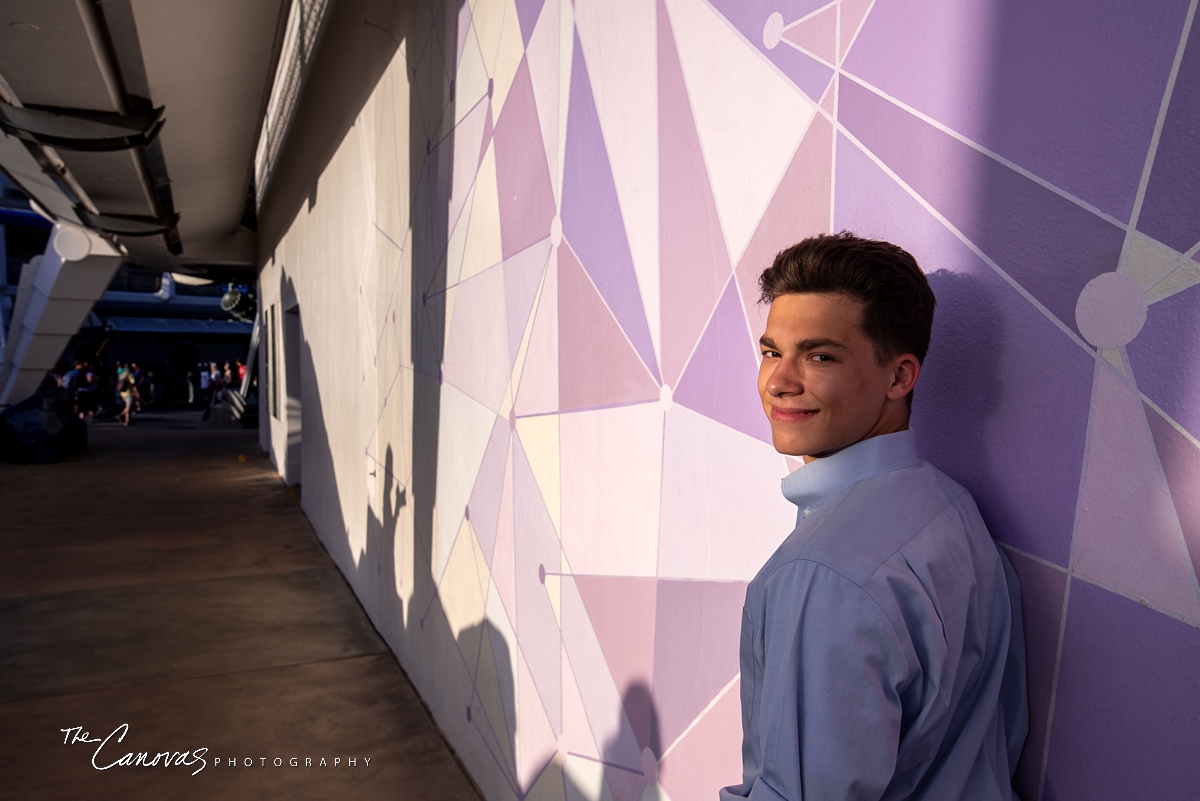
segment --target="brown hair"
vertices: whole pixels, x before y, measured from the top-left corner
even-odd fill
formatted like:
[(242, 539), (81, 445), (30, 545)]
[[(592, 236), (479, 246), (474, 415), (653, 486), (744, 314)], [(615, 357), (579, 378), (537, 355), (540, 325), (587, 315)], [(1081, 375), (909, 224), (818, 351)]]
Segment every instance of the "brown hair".
[(760, 276), (760, 303), (769, 304), (780, 295), (804, 293), (830, 293), (847, 295), (863, 302), (862, 331), (873, 344), (879, 364), (903, 353), (913, 353), (922, 364), (928, 350), (936, 300), (924, 274), (910, 253), (889, 242), (865, 239), (844, 231), (811, 237), (779, 252), (771, 265)]

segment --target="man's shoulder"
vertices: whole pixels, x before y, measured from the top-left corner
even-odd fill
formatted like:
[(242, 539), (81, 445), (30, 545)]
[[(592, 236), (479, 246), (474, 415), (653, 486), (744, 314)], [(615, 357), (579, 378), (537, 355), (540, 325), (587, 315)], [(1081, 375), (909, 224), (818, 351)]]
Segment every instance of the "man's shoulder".
[(936, 537), (955, 536), (967, 527), (982, 526), (974, 503), (966, 489), (927, 462), (919, 462), (914, 465), (863, 479), (820, 507), (797, 527), (776, 553), (775, 565), (796, 560), (805, 560), (826, 566), (861, 586), (865, 584), (881, 565), (922, 535), (934, 530)]

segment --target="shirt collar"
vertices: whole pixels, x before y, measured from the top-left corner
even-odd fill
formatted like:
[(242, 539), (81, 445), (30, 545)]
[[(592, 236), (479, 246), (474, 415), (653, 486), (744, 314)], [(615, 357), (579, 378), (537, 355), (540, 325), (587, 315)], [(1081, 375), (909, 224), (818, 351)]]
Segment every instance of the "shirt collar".
[(831, 455), (814, 460), (793, 471), (782, 480), (783, 495), (799, 508), (798, 520), (802, 519), (826, 501), (863, 479), (916, 464), (918, 460), (914, 434), (910, 428), (894, 433), (865, 439)]

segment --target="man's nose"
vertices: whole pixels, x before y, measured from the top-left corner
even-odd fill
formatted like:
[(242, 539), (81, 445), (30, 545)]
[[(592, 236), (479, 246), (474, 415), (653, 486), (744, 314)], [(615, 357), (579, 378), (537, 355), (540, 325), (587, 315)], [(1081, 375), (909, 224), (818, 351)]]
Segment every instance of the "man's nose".
[(791, 359), (783, 358), (777, 362), (768, 380), (767, 389), (771, 396), (778, 397), (785, 395), (803, 393), (803, 382), (800, 368)]

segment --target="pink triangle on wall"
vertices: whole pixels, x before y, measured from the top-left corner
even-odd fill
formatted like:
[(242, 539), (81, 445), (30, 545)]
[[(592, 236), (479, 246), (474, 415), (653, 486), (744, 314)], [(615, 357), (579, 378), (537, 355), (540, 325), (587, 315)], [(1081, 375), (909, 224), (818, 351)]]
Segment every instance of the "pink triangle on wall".
[(561, 591), (564, 652), (568, 660), (564, 664), (564, 672), (572, 672), (585, 710), (590, 730), (604, 760), (623, 765), (636, 765), (640, 762), (641, 748), (625, 715), (615, 711), (621, 702), (594, 631), (574, 577), (562, 580)]
[(559, 320), (559, 397), (562, 411), (624, 404), (658, 399), (660, 390), (565, 241), (559, 250)]
[(842, 0), (840, 5), (842, 15), (839, 48), (839, 59), (844, 59), (874, 1), (875, 0)]
[(1200, 491), (1200, 450), (1158, 414), (1145, 407), (1144, 412), (1147, 416), (1177, 515), (1190, 555), (1194, 570), (1200, 576)]
[(665, 383), (675, 385), (731, 270), (728, 253), (671, 28), (661, 1), (658, 10), (660, 250), (662, 376)]
[(836, 75), (830, 83), (821, 101), (820, 106), (825, 111), (832, 117), (836, 119), (836, 105), (840, 76)]
[(770, 266), (775, 255), (781, 250), (809, 236), (830, 231), (829, 213), (832, 181), (832, 154), (833, 124), (819, 114), (812, 121), (777, 189), (760, 220), (758, 226), (736, 268), (735, 272), (749, 323), (751, 340), (754, 348), (765, 327), (767, 307), (758, 303), (758, 280), (763, 270)]
[(837, 57), (837, 23), (838, 5), (835, 3), (825, 10), (799, 22), (784, 30), (782, 38), (833, 64)]
[(497, 185), (499, 200), (502, 255), (507, 259), (548, 235), (555, 212), (555, 200), (540, 128), (527, 60), (523, 58), (515, 76), (494, 131)]
[(740, 745), (741, 737), (740, 683), (736, 682), (676, 746), (660, 767), (661, 784), (672, 799), (704, 798), (711, 795), (711, 788), (734, 784), (741, 775)]
[(1072, 544), (1072, 565), (1076, 574), (1090, 578), (1193, 621), (1200, 621), (1200, 609), (1196, 595), (1196, 578), (1179, 529), (1168, 488), (1159, 469), (1155, 447), (1138, 394), (1104, 362), (1097, 367), (1078, 517)]
[[(681, 580), (660, 580), (657, 595), (653, 685), (663, 744), (670, 744), (683, 733), (696, 717), (738, 673), (738, 648), (746, 583)], [(704, 654), (704, 659), (696, 659), (696, 654)]]
[(649, 612), (656, 607), (657, 580), (653, 578), (623, 577), (576, 576), (574, 580), (585, 607), (594, 632), (605, 658), (616, 689), (620, 694), (637, 682), (649, 684), (652, 677), (654, 658), (654, 616)]

